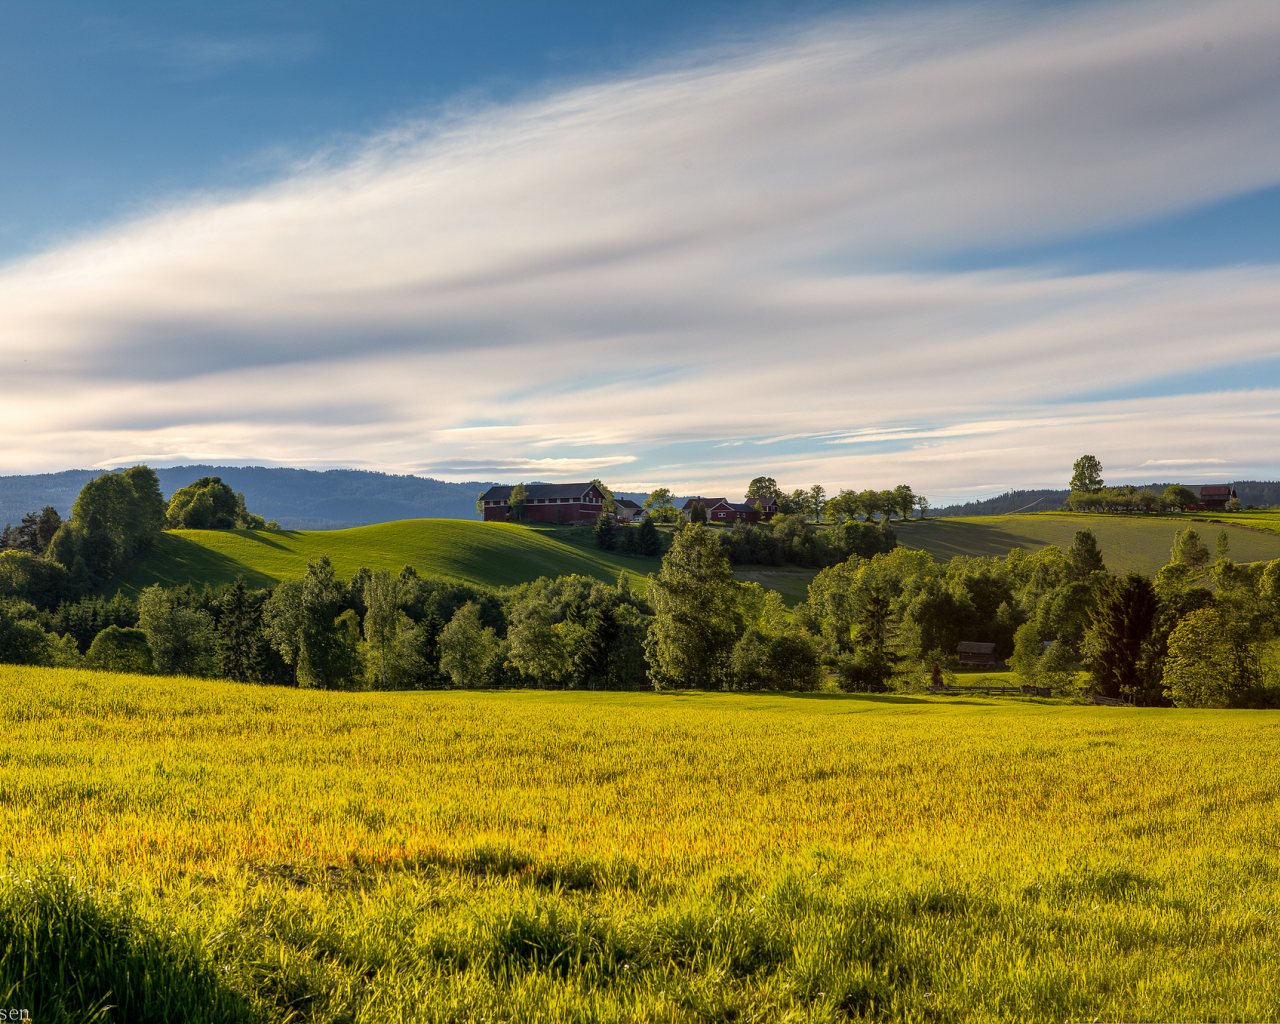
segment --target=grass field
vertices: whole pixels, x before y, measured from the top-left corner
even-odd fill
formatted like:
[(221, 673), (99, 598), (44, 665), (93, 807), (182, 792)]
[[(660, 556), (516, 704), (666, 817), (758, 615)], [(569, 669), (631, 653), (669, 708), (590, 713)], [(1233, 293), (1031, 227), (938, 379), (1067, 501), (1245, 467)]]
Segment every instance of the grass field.
[[(174, 1019), (288, 1021), (781, 1021), (1276, 1020), (1280, 1013), (1276, 912), (1280, 717), (1273, 713), (1115, 709), (984, 698), (471, 692), (343, 694), (0, 666), (4, 747), (0, 759), (0, 820), (11, 865), (0, 887), (0, 994), (42, 1022), (76, 1019), (76, 999), (116, 1004), (115, 1019), (138, 1020), (143, 976)], [(77, 990), (42, 978), (83, 951)], [(66, 940), (59, 957), (24, 977), (21, 958)]]
[[(924, 550), (943, 562), (956, 555), (1006, 555), (1015, 547), (1032, 552), (1051, 544), (1068, 548), (1077, 530), (1088, 528), (1094, 532), (1109, 572), (1138, 571), (1151, 576), (1168, 561), (1175, 533), (1189, 526), (1197, 530), (1212, 551), (1218, 533), (1225, 529), (1229, 537), (1232, 557), (1239, 562), (1269, 561), (1280, 557), (1280, 533), (1273, 534), (1241, 526), (1249, 514), (1221, 515), (1222, 523), (1191, 516), (1144, 517), (1077, 513), (1038, 513), (1030, 514), (917, 520), (893, 523), (900, 545)], [(1257, 527), (1265, 521), (1261, 517), (1248, 523)]]
[(340, 578), (348, 578), (361, 567), (396, 572), (409, 563), (422, 575), (449, 577), (490, 586), (500, 586), (577, 573), (615, 584), (620, 569), (631, 574), (633, 587), (645, 588), (647, 573), (658, 569), (658, 561), (611, 554), (595, 548), (590, 531), (577, 528), (447, 520), (409, 520), (336, 531), (169, 531), (158, 536), (149, 551), (121, 577), (117, 588), (134, 595), (155, 582), (168, 586), (230, 583), (240, 574), (251, 587), (304, 576), (308, 559), (328, 554)]

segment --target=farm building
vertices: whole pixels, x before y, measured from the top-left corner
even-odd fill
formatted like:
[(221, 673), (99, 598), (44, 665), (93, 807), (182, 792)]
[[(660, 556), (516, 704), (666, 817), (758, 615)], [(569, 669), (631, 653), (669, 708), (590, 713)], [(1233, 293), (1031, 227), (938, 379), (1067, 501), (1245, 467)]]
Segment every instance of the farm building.
[[(572, 524), (596, 522), (602, 511), (604, 497), (593, 483), (568, 483), (564, 484), (526, 484), (526, 499), (521, 516), (521, 520)], [(482, 497), (484, 521), (504, 521), (508, 519), (508, 503), (513, 485), (492, 486)]]
[(615, 498), (615, 517), (620, 522), (635, 522), (640, 520), (644, 511), (641, 505), (631, 499), (625, 498)]
[(757, 512), (753, 504), (739, 503), (730, 503), (724, 498), (693, 497), (686, 501), (681, 511), (685, 519), (689, 518), (694, 503), (701, 503), (706, 509), (708, 523), (722, 523), (768, 521), (777, 511), (776, 501), (772, 501), (767, 505), (761, 502), (764, 513), (763, 517)]
[(996, 663), (994, 643), (973, 642), (960, 642), (957, 649), (957, 655), (960, 666), (994, 666)]
[(1208, 511), (1225, 511), (1228, 502), (1237, 497), (1235, 490), (1229, 485), (1208, 485), (1200, 487), (1200, 501), (1203, 508)]

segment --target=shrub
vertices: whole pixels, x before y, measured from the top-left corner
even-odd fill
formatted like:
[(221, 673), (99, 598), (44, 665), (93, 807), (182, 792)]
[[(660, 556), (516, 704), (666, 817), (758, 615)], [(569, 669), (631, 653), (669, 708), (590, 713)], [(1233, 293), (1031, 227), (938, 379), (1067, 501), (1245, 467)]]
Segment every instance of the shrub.
[(85, 659), (86, 667), (108, 671), (132, 673), (150, 673), (154, 671), (154, 661), (145, 631), (135, 628), (123, 628), (113, 625), (100, 632), (91, 645)]

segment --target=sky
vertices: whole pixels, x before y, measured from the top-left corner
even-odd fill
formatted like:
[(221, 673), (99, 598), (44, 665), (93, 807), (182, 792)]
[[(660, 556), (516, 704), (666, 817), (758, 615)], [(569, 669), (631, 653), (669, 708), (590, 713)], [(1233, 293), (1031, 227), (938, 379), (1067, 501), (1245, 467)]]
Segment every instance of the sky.
[(192, 463), (364, 468), (458, 480), (603, 480), (618, 489), (739, 495), (755, 475), (835, 491), (910, 484), (938, 505), (1022, 487), (1065, 486), (1079, 454), (1096, 454), (1109, 482), (1263, 480), (1280, 473), (1280, 11), (1276, 3), (634, 3), (5, 3), (0, 17), (0, 473)]

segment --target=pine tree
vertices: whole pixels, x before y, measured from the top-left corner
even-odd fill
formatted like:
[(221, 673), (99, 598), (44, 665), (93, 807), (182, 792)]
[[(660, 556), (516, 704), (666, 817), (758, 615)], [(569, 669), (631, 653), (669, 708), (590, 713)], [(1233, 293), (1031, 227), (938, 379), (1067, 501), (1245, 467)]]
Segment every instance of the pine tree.
[(662, 553), (662, 540), (655, 524), (650, 518), (646, 517), (640, 524), (636, 545), (639, 553), (644, 556), (653, 557)]
[(217, 653), (219, 674), (224, 678), (242, 682), (256, 681), (259, 677), (261, 636), (257, 619), (253, 609), (242, 577), (238, 577), (223, 599)]

